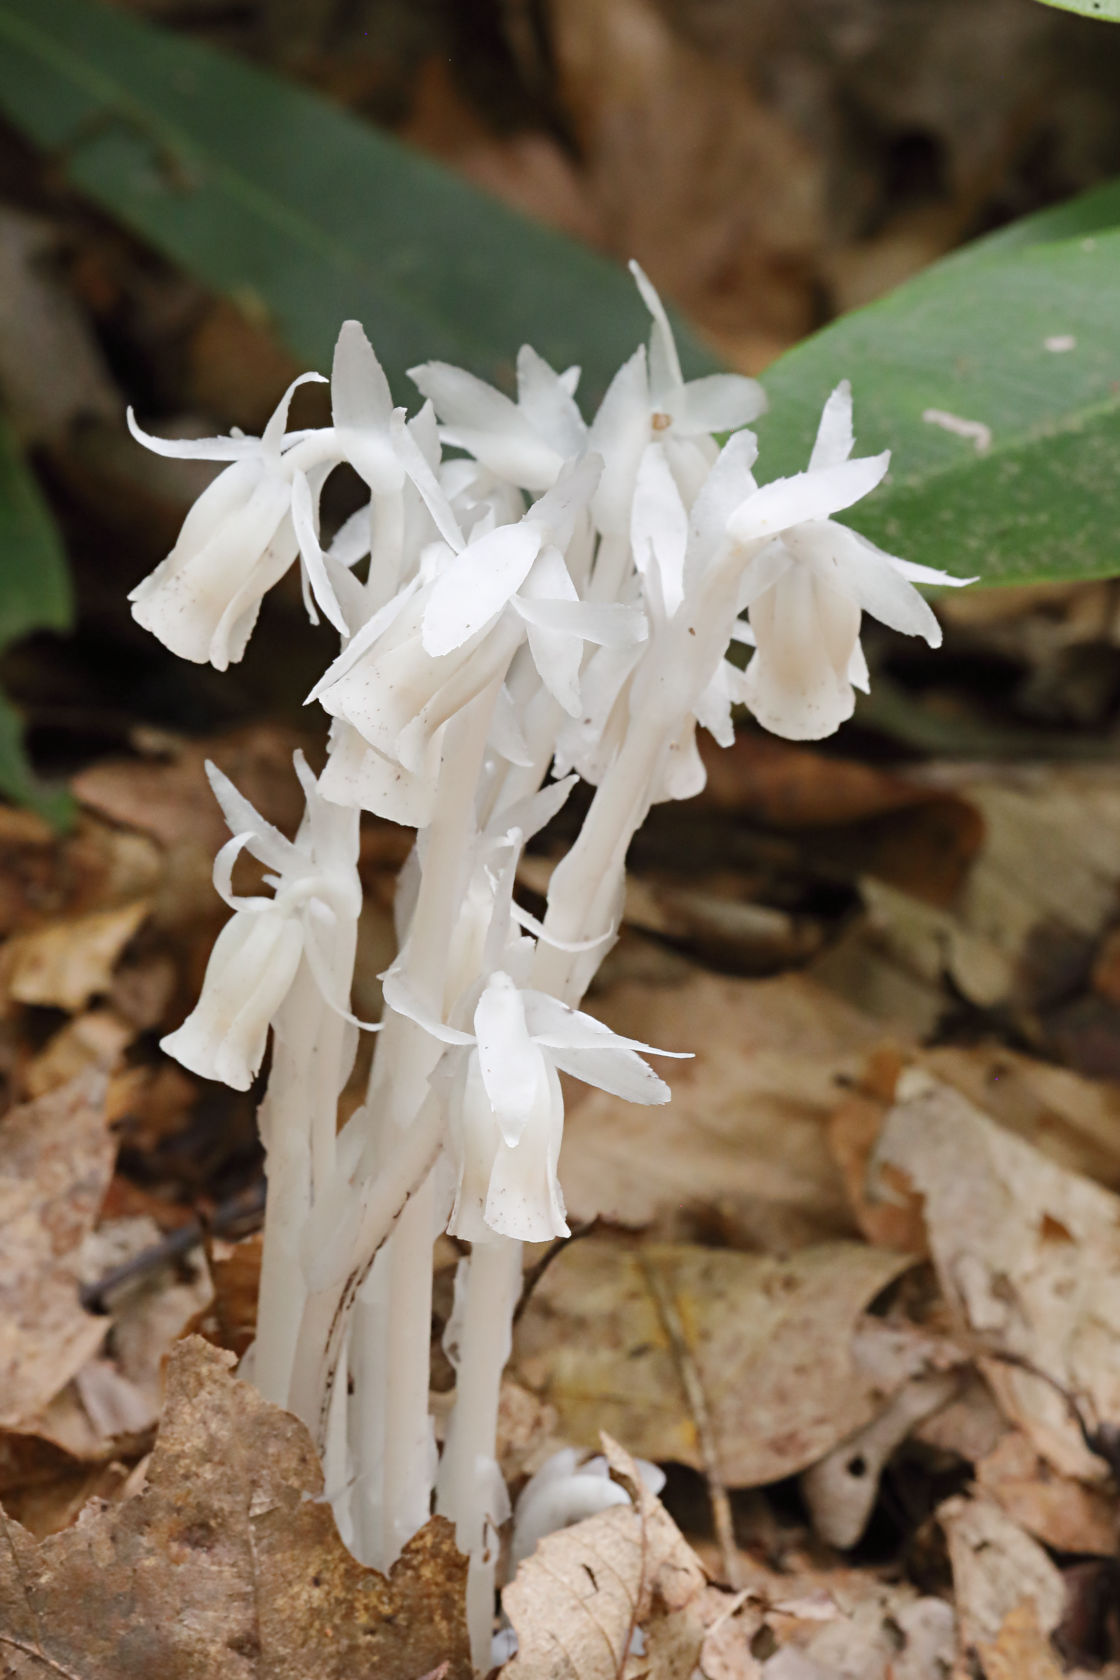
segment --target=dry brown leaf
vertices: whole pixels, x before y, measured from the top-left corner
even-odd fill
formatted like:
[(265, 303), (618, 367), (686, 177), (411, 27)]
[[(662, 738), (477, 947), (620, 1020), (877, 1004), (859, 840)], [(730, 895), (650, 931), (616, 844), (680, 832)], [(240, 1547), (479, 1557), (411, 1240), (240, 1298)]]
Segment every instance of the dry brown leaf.
[(763, 982), (696, 973), (669, 986), (627, 982), (593, 999), (592, 1010), (618, 1032), (673, 1049), (695, 1051), (695, 1060), (674, 1064), (669, 1072), (674, 1102), (661, 1109), (642, 1109), (581, 1085), (571, 1091), (560, 1172), (571, 1214), (580, 1221), (597, 1215), (642, 1228), (659, 1219), (659, 1235), (691, 1234), (687, 1221), (693, 1212), (715, 1220), (742, 1246), (784, 1247), (852, 1233), (854, 1227), (827, 1143), (826, 1124), (841, 1091), (837, 1080), (854, 1077), (863, 1053), (881, 1039), (881, 1027), (811, 979), (795, 973)]
[(435, 1518), (410, 1542), (388, 1580), (354, 1561), (337, 1535), (310, 1438), (301, 1424), (229, 1374), (230, 1357), (195, 1339), (177, 1345), (169, 1366), (167, 1407), (142, 1493), (108, 1509), (89, 1508), (76, 1525), (39, 1543), (10, 1520), (0, 1556), (0, 1645), (11, 1680), (37, 1680), (45, 1672), (79, 1676), (85, 1680), (302, 1680), (413, 1680), (446, 1662), (447, 1680), (472, 1680), (463, 1611), (465, 1561), (455, 1550), (450, 1525)]
[(1113, 838), (1120, 824), (1120, 785), (1111, 766), (1073, 766), (1007, 769), (987, 777), (938, 765), (928, 784), (965, 795), (982, 817), (986, 838), (951, 908), (936, 908), (881, 881), (867, 880), (861, 884), (878, 941), (913, 978), (931, 985), (947, 975), (965, 996), (982, 1007), (1032, 1007), (1065, 995), (1086, 969), (1094, 945), (1115, 912), (1120, 860)]
[(1120, 1089), (1114, 1082), (1087, 1078), (1074, 1071), (995, 1044), (976, 1046), (944, 1046), (922, 1052), (920, 1062), (1007, 1129), (1015, 1132), (1059, 1164), (1120, 1192)]
[(940, 1506), (937, 1517), (946, 1535), (953, 1578), (962, 1652), (998, 1639), (1009, 1615), (1026, 1599), (1034, 1605), (1042, 1632), (1051, 1634), (1060, 1622), (1065, 1602), (1065, 1588), (1060, 1572), (1037, 1542), (1030, 1538), (1001, 1508), (988, 1499), (957, 1496)]
[(852, 1337), (867, 1303), (908, 1265), (907, 1259), (854, 1243), (821, 1245), (784, 1259), (682, 1245), (629, 1245), (591, 1236), (567, 1248), (544, 1274), (517, 1329), (513, 1371), (523, 1383), (557, 1408), (561, 1433), (574, 1442), (591, 1446), (604, 1425), (641, 1456), (702, 1467), (703, 1460), (674, 1349), (651, 1290), (650, 1267), (675, 1305), (686, 1346), (707, 1403), (720, 1475), (727, 1486), (760, 1485), (803, 1469), (876, 1414), (882, 1394), (857, 1364)]
[(1120, 1535), (1116, 1499), (1099, 1486), (1089, 1486), (1059, 1472), (1039, 1456), (1027, 1436), (1020, 1430), (1010, 1430), (975, 1467), (978, 1486), (999, 1504), (1021, 1527), (1056, 1551), (1114, 1556)]
[[(903, 1172), (924, 1199), (928, 1239), (942, 1292), (978, 1345), (1024, 1358), (1105, 1419), (1120, 1417), (1120, 1198), (1053, 1163), (1028, 1144), (1006, 1132), (950, 1088), (915, 1068), (900, 1080), (897, 1103), (886, 1119), (876, 1158)], [(1006, 1415), (1026, 1431), (1038, 1451), (1065, 1474), (1095, 1479), (1103, 1473), (1101, 1463), (1089, 1454), (1060, 1394), (1038, 1377), (1005, 1361), (988, 1359), (983, 1369)]]
[(111, 1010), (95, 1008), (67, 1022), (28, 1065), (24, 1073), (24, 1083), (30, 1097), (37, 1098), (69, 1082), (88, 1069), (109, 1073), (117, 1066), (134, 1035), (134, 1029)]
[(85, 1007), (92, 998), (108, 992), (117, 960), (148, 914), (149, 901), (145, 899), (118, 907), (52, 923), (36, 931), (16, 937), (6, 949), (8, 994), (18, 1003), (53, 1006), (72, 1012)]
[(979, 1653), (986, 1680), (1060, 1680), (1062, 1672), (1055, 1657), (1053, 1647), (1039, 1625), (1037, 1609), (1030, 1600), (1025, 1600), (1007, 1615), (995, 1640), (980, 1646)]
[[(502, 1593), (503, 1607), (518, 1636), (518, 1654), (502, 1672), (506, 1680), (620, 1680), (623, 1675), (657, 1674), (658, 1680), (690, 1680), (708, 1628), (727, 1610), (729, 1595), (709, 1587), (702, 1566), (659, 1501), (645, 1488), (631, 1458), (605, 1433), (601, 1439), (613, 1473), (631, 1493), (633, 1504), (616, 1507), (544, 1538)], [(645, 1651), (641, 1657), (627, 1657), (636, 1629), (644, 1635)]]
[(78, 1303), (80, 1247), (92, 1228), (110, 1179), (116, 1150), (104, 1120), (105, 1079), (89, 1073), (42, 1098), (9, 1112), (0, 1123), (0, 1423), (11, 1428), (29, 1425), (101, 1345), (108, 1321), (91, 1317)]
[(827, 202), (825, 161), (804, 143), (777, 108), (763, 104), (750, 84), (721, 58), (701, 54), (675, 32), (649, 0), (550, 0), (549, 35), (565, 109), (576, 131), (588, 193), (614, 251), (647, 264), (653, 280), (711, 332), (727, 327), (738, 342), (729, 347), (757, 367), (810, 328), (812, 312), (809, 258), (821, 237)]

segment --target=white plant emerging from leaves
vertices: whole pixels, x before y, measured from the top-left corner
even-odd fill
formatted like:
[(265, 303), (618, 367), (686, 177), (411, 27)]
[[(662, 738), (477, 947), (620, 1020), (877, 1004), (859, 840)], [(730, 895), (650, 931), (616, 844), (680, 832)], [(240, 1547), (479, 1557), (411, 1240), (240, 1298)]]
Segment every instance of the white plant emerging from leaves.
[[(575, 403), (578, 369), (557, 373), (527, 346), (519, 355), (516, 403), (463, 370), (432, 362), (413, 372), (426, 404), (407, 420), (358, 324), (343, 326), (331, 375), (332, 425), (288, 433), (289, 389), (262, 436), (166, 443), (132, 430), (155, 451), (228, 463), (191, 510), (172, 553), (132, 594), (134, 616), (179, 655), (223, 669), (242, 657), (264, 594), (299, 559), (307, 609), (338, 629), (342, 648), (312, 694), (333, 718), (325, 769), (317, 779), (297, 756), (307, 813), (294, 841), (272, 829), (213, 766), (210, 779), (233, 836), (215, 860), (215, 885), (235, 912), (215, 945), (199, 1005), (164, 1046), (194, 1071), (247, 1090), (273, 1033), (271, 1072), (261, 1115), (269, 1182), (258, 1333), (246, 1367), (264, 1393), (299, 1413), (317, 1435), (340, 1528), (359, 1557), (384, 1569), (437, 1502), (470, 1555), (469, 1610), (476, 1661), (489, 1666), (497, 1527), (508, 1511), (494, 1456), (499, 1383), (521, 1280), (521, 1243), (567, 1235), (559, 1168), (564, 1118), (560, 1071), (638, 1104), (665, 1103), (670, 1091), (644, 1057), (676, 1054), (617, 1036), (577, 1006), (618, 926), (627, 846), (654, 801), (691, 796), (705, 781), (696, 727), (730, 744), (733, 703), (745, 704), (764, 727), (792, 739), (820, 739), (845, 721), (868, 674), (858, 639), (863, 612), (936, 646), (940, 627), (913, 584), (961, 581), (885, 554), (834, 518), (882, 480), (889, 456), (853, 459), (852, 399), (846, 382), (831, 395), (805, 472), (758, 487), (755, 439), (744, 427), (766, 407), (759, 385), (735, 374), (685, 382), (661, 300), (634, 268), (653, 321), (651, 340), (623, 365), (589, 426)], [(385, 978), (385, 1012), (366, 1102), (338, 1132), (337, 1107), (359, 1037), (350, 1002), (361, 894), (357, 866), (361, 809), (419, 830), (399, 894), (400, 954)], [(441, 1229), (469, 1242), (447, 1338), (459, 1381), (438, 1470), (427, 1412), (432, 1241)], [(518, 908), (513, 885), (523, 844), (564, 802), (578, 773), (596, 788), (579, 836), (553, 875), (543, 923)], [(324, 549), (318, 515), (324, 481), (344, 462), (365, 482), (369, 500)], [(265, 864), (267, 894), (235, 897), (232, 865), (243, 850)], [(753, 646), (745, 671), (726, 655), (735, 642)]]

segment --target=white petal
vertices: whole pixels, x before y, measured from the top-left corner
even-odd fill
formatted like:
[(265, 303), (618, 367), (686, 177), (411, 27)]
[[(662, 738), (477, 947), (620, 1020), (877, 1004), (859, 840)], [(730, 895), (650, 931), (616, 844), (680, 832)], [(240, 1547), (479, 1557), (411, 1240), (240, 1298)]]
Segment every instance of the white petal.
[[(768, 544), (756, 554), (744, 571), (740, 583), (737, 606), (739, 612), (744, 611), (769, 590), (786, 574), (795, 563), (793, 553), (782, 540), (776, 540)], [(753, 627), (749, 627), (751, 639), (757, 642)]]
[(527, 623), (561, 631), (597, 645), (615, 648), (630, 648), (640, 644), (648, 638), (648, 623), (640, 607), (617, 604), (600, 605), (590, 602), (551, 599), (533, 600), (520, 593), (514, 603), (519, 614)]
[(931, 647), (941, 646), (942, 628), (928, 602), (900, 572), (891, 557), (862, 540), (843, 526), (830, 523), (814, 541), (814, 546), (829, 550), (835, 558), (835, 586), (851, 594), (863, 610), (899, 633), (922, 636)]
[(369, 502), (349, 516), (337, 532), (330, 545), (329, 554), (343, 566), (352, 567), (370, 552), (371, 524), (373, 504)]
[(552, 446), (565, 456), (578, 454), (584, 447), (587, 429), (578, 407), (563, 380), (535, 350), (526, 344), (520, 350), (517, 361), (518, 405), (526, 419)]
[(767, 400), (760, 382), (745, 376), (730, 373), (709, 375), (686, 383), (665, 406), (676, 428), (685, 436), (733, 431), (766, 413)]
[(425, 1001), (406, 979), (401, 959), (399, 958), (381, 977), (384, 1001), (387, 1007), (414, 1022), (439, 1041), (452, 1046), (468, 1046), (474, 1043), (473, 1036), (444, 1024), (437, 1011)]
[(934, 586), (962, 587), (979, 582), (979, 576), (963, 577), (894, 556), (890, 556), (892, 563), (902, 576), (915, 583), (923, 583)]
[(499, 809), (488, 824), (487, 833), (495, 836), (504, 835), (515, 829), (520, 833), (524, 841), (531, 839), (550, 822), (563, 806), (579, 778), (573, 774), (547, 784), (537, 792), (506, 807)]
[(640, 460), (650, 437), (650, 399), (646, 352), (643, 346), (615, 373), (588, 433), (588, 447), (600, 455), (605, 464), (601, 480), (591, 504), (593, 516), (600, 531), (618, 534), (628, 533), (632, 498)]
[(609, 1049), (637, 1051), (680, 1059), (691, 1059), (693, 1052), (671, 1052), (615, 1033), (603, 1023), (590, 1015), (574, 1009), (548, 994), (527, 987), (521, 991), (528, 1026), (535, 1040), (549, 1049)]
[(311, 491), (306, 475), (301, 472), (295, 472), (292, 486), (292, 521), (311, 592), (329, 622), (345, 637), (351, 633), (328, 578), (316, 527)]
[(263, 1059), (270, 1022), (289, 991), (299, 964), (302, 948), (302, 932), (298, 921), (279, 912), (253, 915), (237, 914), (224, 926), (213, 948), (198, 1004), (179, 1029), (161, 1039), (161, 1047), (200, 1077), (217, 1079), (241, 1091), (249, 1089)]
[(656, 801), (690, 799), (700, 793), (706, 784), (707, 773), (697, 745), (695, 720), (690, 717), (684, 723), (677, 737), (672, 743), (662, 771), (660, 784), (654, 797)]
[(337, 721), (332, 736), (332, 749), (319, 784), (323, 797), (338, 804), (362, 809), (407, 828), (423, 828), (431, 821), (436, 791), (436, 772), (427, 777), (414, 773), (368, 744), (353, 726)]
[(844, 379), (830, 395), (824, 407), (816, 438), (809, 462), (810, 471), (837, 465), (850, 457), (854, 442), (852, 418), (852, 397), (850, 381)]
[(628, 266), (646, 306), (653, 318), (653, 325), (650, 343), (650, 381), (654, 406), (670, 401), (672, 396), (684, 383), (671, 325), (659, 295), (638, 263), (632, 260)]
[(759, 724), (786, 739), (819, 740), (834, 732), (853, 713), (855, 697), (847, 674), (859, 632), (859, 607), (847, 596), (821, 588), (809, 565), (797, 564), (769, 591), (751, 605), (751, 622), (759, 644), (746, 672), (747, 703)]
[(426, 455), (416, 442), (409, 425), (403, 418), (403, 411), (397, 409), (392, 416), (390, 432), (397, 454), (409, 478), (416, 488), (442, 537), (455, 551), (462, 547), (463, 539), (457, 522)]
[(644, 451), (637, 477), (631, 521), (631, 538), (636, 566), (643, 577), (655, 568), (666, 615), (672, 616), (683, 601), (684, 566), (688, 532), (688, 515), (663, 452), (658, 445), (652, 444)]
[(725, 538), (730, 517), (758, 489), (751, 471), (758, 456), (758, 439), (752, 431), (739, 431), (726, 443), (708, 474), (705, 482), (692, 506), (689, 523), (690, 535), (706, 550), (712, 550)]
[(211, 760), (205, 760), (205, 771), (212, 791), (228, 827), (233, 835), (251, 834), (251, 849), (254, 855), (270, 869), (283, 873), (299, 866), (304, 860), (298, 848), (277, 829), (263, 818), (223, 772)]
[(863, 458), (777, 480), (762, 487), (736, 510), (729, 521), (729, 531), (739, 542), (756, 541), (807, 521), (822, 519), (855, 503), (877, 486), (889, 469), (890, 451), (875, 457)]
[(541, 546), (541, 533), (527, 523), (500, 527), (467, 547), (433, 586), (424, 614), (422, 636), (425, 651), (436, 658), (459, 647), (500, 612), (527, 576)]
[(490, 977), (476, 1007), (474, 1018), (480, 1070), (484, 1086), (506, 1143), (516, 1145), (548, 1081), (543, 1055), (530, 1037), (520, 992), (508, 975), (498, 972)]
[(261, 442), (263, 448), (270, 451), (279, 451), (284, 440), (291, 400), (296, 390), (303, 385), (310, 383), (327, 383), (324, 376), (315, 372), (308, 372), (297, 377), (290, 383), (269, 420), (262, 435)]
[(375, 353), (360, 323), (349, 319), (342, 326), (335, 348), (331, 380), (332, 416), (336, 427), (384, 431), (394, 406), (387, 379)]
[(557, 1175), (557, 1165), (563, 1129), (563, 1098), (556, 1072), (548, 1067), (546, 1087), (516, 1146), (501, 1142), (494, 1155), (484, 1210), (486, 1225), (498, 1234), (520, 1241), (545, 1241), (570, 1234)]
[(126, 419), (129, 431), (137, 441), (152, 452), (168, 458), (220, 461), (233, 461), (258, 453), (261, 441), (255, 437), (222, 437), (195, 439), (164, 439), (144, 432), (136, 420), (134, 411), (131, 406), (126, 409)]
[(305, 704), (321, 699), (324, 693), (350, 671), (376, 643), (397, 618), (420, 586), (420, 578), (415, 578), (365, 622), (308, 695)]

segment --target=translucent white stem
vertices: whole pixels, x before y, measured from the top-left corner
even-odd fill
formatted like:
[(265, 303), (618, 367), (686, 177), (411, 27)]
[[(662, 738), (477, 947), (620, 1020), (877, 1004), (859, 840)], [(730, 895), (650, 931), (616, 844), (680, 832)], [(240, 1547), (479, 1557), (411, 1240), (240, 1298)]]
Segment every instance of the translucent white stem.
[(351, 1252), (351, 1265), (341, 1280), (307, 1295), (298, 1333), (300, 1355), (292, 1378), (289, 1406), (309, 1426), (321, 1447), (326, 1437), (326, 1422), (352, 1304), (378, 1254), (407, 1204), (426, 1179), (442, 1147), (444, 1128), (443, 1104), (431, 1093), (412, 1125), (403, 1131), (397, 1147), (377, 1177), (355, 1188), (362, 1205)]
[(299, 1250), (300, 1236), (310, 1211), (312, 1190), (310, 1133), (312, 1048), (325, 1006), (305, 961), (275, 1021), (269, 1085), (259, 1112), (259, 1126), (266, 1153), (267, 1192), (263, 1230), (256, 1338), (252, 1352), (252, 1381), (265, 1398), (279, 1405), (287, 1405), (301, 1315), (306, 1292)]
[(489, 1668), (494, 1611), (495, 1578), (498, 1550), (497, 1528), (509, 1512), (495, 1456), (501, 1377), (510, 1352), (512, 1318), (521, 1287), (521, 1243), (496, 1236), (493, 1241), (473, 1246), (468, 1264), (462, 1318), (459, 1330), (458, 1367), (455, 1398), (439, 1472), (437, 1510), (456, 1524), (457, 1545), (469, 1555), (467, 1612), (473, 1664), (483, 1673)]
[(672, 735), (656, 715), (633, 719), (623, 745), (601, 781), (574, 846), (552, 874), (544, 923), (546, 937), (539, 940), (534, 959), (533, 984), (569, 1003), (577, 1004), (589, 978), (586, 955), (573, 953), (548, 942), (548, 936), (567, 945), (591, 939), (607, 930), (623, 875), (626, 852), (649, 807), (650, 793)]

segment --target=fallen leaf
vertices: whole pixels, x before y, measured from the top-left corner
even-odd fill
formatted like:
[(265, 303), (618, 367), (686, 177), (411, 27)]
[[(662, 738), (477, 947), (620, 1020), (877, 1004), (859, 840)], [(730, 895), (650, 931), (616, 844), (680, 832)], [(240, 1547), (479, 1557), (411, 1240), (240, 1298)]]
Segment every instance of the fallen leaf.
[(11, 1680), (31, 1679), (46, 1671), (95, 1680), (198, 1680), (203, 1676), (242, 1680), (413, 1680), (446, 1662), (448, 1680), (471, 1680), (463, 1607), (466, 1562), (454, 1548), (451, 1526), (437, 1517), (412, 1538), (388, 1579), (354, 1561), (337, 1535), (309, 1435), (302, 1425), (229, 1373), (230, 1357), (193, 1338), (177, 1346), (169, 1364), (167, 1405), (142, 1492), (109, 1509), (88, 1508), (76, 1525), (39, 1543), (11, 1520), (0, 1556), (0, 1641)]
[(829, 1544), (847, 1550), (861, 1539), (877, 1499), (881, 1476), (892, 1455), (921, 1423), (951, 1400), (959, 1384), (957, 1373), (950, 1371), (929, 1371), (916, 1375), (893, 1395), (878, 1416), (850, 1435), (804, 1472), (799, 1481), (816, 1532)]
[(81, 1244), (92, 1228), (110, 1179), (117, 1148), (104, 1123), (105, 1077), (89, 1073), (54, 1092), (9, 1112), (0, 1123), (0, 1423), (10, 1429), (28, 1425), (88, 1360), (104, 1340), (108, 1321), (85, 1313), (78, 1301)]
[(908, 1266), (908, 1259), (852, 1243), (824, 1244), (783, 1258), (679, 1245), (630, 1245), (590, 1236), (564, 1250), (542, 1277), (517, 1328), (513, 1370), (519, 1380), (557, 1409), (560, 1433), (576, 1444), (592, 1445), (604, 1425), (643, 1457), (702, 1466), (703, 1460), (675, 1354), (646, 1271), (654, 1267), (674, 1302), (698, 1380), (706, 1399), (720, 1472), (726, 1486), (758, 1486), (803, 1469), (876, 1414), (881, 1398), (855, 1358), (852, 1338), (866, 1304)]
[(1025, 1599), (1006, 1615), (995, 1641), (979, 1646), (979, 1654), (986, 1680), (1060, 1680), (1062, 1671), (1057, 1662), (1053, 1647), (1039, 1624), (1037, 1608), (1029, 1599)]
[[(504, 1680), (618, 1680), (625, 1674), (653, 1673), (661, 1680), (690, 1680), (708, 1628), (720, 1617), (731, 1596), (709, 1586), (702, 1567), (660, 1502), (647, 1490), (630, 1457), (605, 1433), (601, 1440), (613, 1473), (630, 1492), (633, 1503), (615, 1507), (544, 1538), (502, 1592), (502, 1606), (518, 1636), (518, 1653), (503, 1671)], [(644, 1636), (644, 1654), (633, 1663), (627, 1660), (636, 1630)]]
[(57, 1032), (27, 1066), (22, 1079), (31, 1098), (37, 1098), (68, 1083), (90, 1068), (108, 1074), (117, 1066), (134, 1035), (133, 1028), (110, 1009), (94, 1009), (72, 1019)]
[(856, 1077), (862, 1055), (881, 1039), (881, 1027), (814, 981), (798, 973), (760, 982), (695, 973), (668, 986), (627, 982), (593, 998), (591, 1009), (616, 1031), (673, 1049), (693, 1051), (696, 1058), (667, 1068), (674, 1101), (662, 1109), (643, 1109), (583, 1086), (571, 1089), (560, 1170), (570, 1214), (580, 1222), (596, 1215), (642, 1228), (659, 1219), (658, 1235), (693, 1235), (689, 1215), (720, 1221), (723, 1235), (742, 1246), (785, 1247), (853, 1233), (854, 1227), (828, 1146), (827, 1121), (836, 1105), (840, 1079)]
[(1048, 1635), (1059, 1625), (1065, 1601), (1063, 1578), (1042, 1547), (989, 1499), (955, 1496), (940, 1506), (937, 1515), (948, 1544), (963, 1653), (998, 1639), (1008, 1617), (1026, 1599), (1033, 1604), (1041, 1630)]
[(1116, 1499), (1099, 1485), (1088, 1485), (1057, 1471), (1039, 1455), (1024, 1432), (1012, 1429), (976, 1464), (976, 1484), (1002, 1507), (1021, 1527), (1055, 1551), (1113, 1557), (1117, 1551), (1118, 1517)]
[(896, 1104), (887, 1115), (875, 1159), (903, 1172), (922, 1197), (929, 1244), (942, 1292), (972, 1338), (986, 1352), (1000, 1350), (1030, 1362), (1048, 1381), (998, 1358), (986, 1358), (981, 1364), (1006, 1416), (1026, 1430), (1037, 1450), (1064, 1474), (1099, 1480), (1104, 1467), (1086, 1448), (1055, 1383), (1083, 1401), (1099, 1419), (1120, 1418), (1120, 1198), (1047, 1160), (1038, 1150), (1002, 1129), (955, 1091), (921, 1069), (903, 1074)]
[(103, 995), (109, 990), (115, 963), (148, 914), (149, 901), (141, 900), (126, 905), (52, 923), (34, 932), (17, 936), (5, 950), (8, 967), (7, 991), (18, 1003), (53, 1006), (72, 1012), (85, 1007), (94, 996)]

